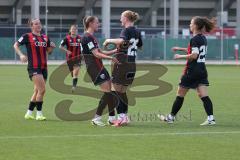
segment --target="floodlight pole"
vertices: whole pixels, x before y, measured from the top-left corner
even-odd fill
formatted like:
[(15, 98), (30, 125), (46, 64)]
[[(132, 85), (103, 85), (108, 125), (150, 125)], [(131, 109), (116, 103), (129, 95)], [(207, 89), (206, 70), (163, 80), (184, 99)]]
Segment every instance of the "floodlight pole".
[(48, 32), (48, 0), (45, 0), (45, 33), (47, 36)]
[(166, 60), (166, 0), (164, 0), (164, 60)]
[(223, 0), (221, 0), (221, 64), (223, 64), (223, 40), (224, 36), (223, 35)]

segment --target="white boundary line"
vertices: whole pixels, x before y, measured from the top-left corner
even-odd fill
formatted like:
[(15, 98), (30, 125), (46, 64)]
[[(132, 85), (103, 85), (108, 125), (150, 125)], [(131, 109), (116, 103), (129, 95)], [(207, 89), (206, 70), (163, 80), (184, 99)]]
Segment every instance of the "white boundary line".
[(149, 136), (174, 136), (197, 135), (213, 135), (234, 134), (240, 134), (240, 131), (217, 131), (213, 132), (176, 132), (170, 133), (172, 132), (158, 133), (135, 133), (111, 134), (87, 134), (69, 135), (42, 135), (36, 136), (38, 135), (32, 136), (0, 136), (0, 140), (19, 139), (29, 139), (48, 138), (63, 138), (82, 137), (86, 138), (103, 137), (130, 137)]

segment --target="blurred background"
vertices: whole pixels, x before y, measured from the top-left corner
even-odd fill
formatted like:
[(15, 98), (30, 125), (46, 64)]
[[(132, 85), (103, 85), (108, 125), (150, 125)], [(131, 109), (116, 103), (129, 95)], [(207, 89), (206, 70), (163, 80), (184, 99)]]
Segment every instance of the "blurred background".
[[(194, 16), (216, 17), (217, 21), (217, 28), (207, 36), (208, 40), (208, 50), (207, 59), (213, 62), (222, 64), (226, 62), (233, 63), (238, 63), (238, 50), (240, 43), (240, 0), (0, 0), (0, 60), (8, 62), (17, 62), (18, 58), (14, 53), (13, 46), (14, 42), (23, 34), (31, 31), (27, 24), (28, 19), (35, 18), (40, 18), (43, 26), (43, 33), (47, 34), (50, 38), (58, 46), (60, 42), (67, 34), (71, 24), (77, 24), (79, 27), (79, 34), (83, 34), (83, 29), (82, 20), (85, 15), (95, 15), (101, 20), (101, 30), (95, 35), (99, 38), (100, 43), (106, 38), (112, 37), (114, 38), (118, 37), (121, 31), (120, 16), (123, 11), (127, 10), (131, 10), (139, 13), (140, 19), (136, 24), (142, 35), (144, 43), (144, 48), (138, 55), (138, 60), (157, 61), (167, 61), (172, 60), (173, 55), (171, 52), (171, 47), (176, 46), (186, 47), (191, 37), (189, 29), (190, 20)], [(51, 56), (49, 56), (49, 60), (64, 60), (66, 55), (56, 48)]]

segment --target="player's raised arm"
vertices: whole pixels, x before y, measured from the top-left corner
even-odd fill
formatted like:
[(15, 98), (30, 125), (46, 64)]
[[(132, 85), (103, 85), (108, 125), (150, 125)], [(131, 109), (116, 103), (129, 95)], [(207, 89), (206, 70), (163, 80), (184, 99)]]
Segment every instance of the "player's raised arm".
[(176, 47), (172, 47), (171, 51), (172, 50), (173, 52), (180, 51), (187, 53), (188, 53), (188, 49), (186, 48), (179, 47), (175, 46)]
[(103, 44), (103, 47), (106, 47), (108, 44), (112, 43), (116, 45), (116, 46), (120, 46), (124, 40), (125, 39), (119, 38), (115, 39), (106, 39)]
[[(98, 49), (93, 49), (92, 52), (94, 55), (96, 57), (100, 59), (107, 59), (111, 60), (116, 63), (119, 63), (119, 61), (115, 58), (107, 55), (103, 53)], [(108, 52), (111, 53), (111, 51)]]

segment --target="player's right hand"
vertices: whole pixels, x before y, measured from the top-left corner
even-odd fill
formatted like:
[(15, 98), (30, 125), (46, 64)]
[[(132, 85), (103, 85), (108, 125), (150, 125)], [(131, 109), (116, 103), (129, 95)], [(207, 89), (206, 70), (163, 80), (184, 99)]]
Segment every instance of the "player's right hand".
[(113, 64), (114, 63), (120, 64), (120, 63), (114, 56), (112, 59)]
[(172, 50), (174, 52), (178, 51), (179, 49), (179, 47), (172, 47), (171, 51)]
[(68, 50), (67, 49), (67, 53), (68, 55), (72, 54), (72, 52)]
[(27, 57), (28, 56), (22, 55), (21, 54), (20, 59), (22, 63), (27, 63), (28, 60)]
[(174, 57), (174, 59), (180, 59), (181, 57), (181, 55), (179, 54), (175, 54)]

